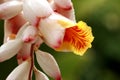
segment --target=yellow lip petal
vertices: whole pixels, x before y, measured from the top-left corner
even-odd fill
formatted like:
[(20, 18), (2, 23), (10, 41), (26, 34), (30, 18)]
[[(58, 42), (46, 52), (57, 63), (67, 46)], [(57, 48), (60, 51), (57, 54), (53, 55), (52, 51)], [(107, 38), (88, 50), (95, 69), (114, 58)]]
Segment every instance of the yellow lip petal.
[(83, 55), (88, 48), (91, 48), (91, 42), (92, 42), (94, 38), (92, 34), (91, 28), (88, 26), (87, 25), (87, 24), (81, 21), (79, 22), (77, 23), (79, 24), (77, 24), (72, 27), (66, 28), (65, 34), (62, 46), (61, 45), (60, 49), (68, 49), (72, 51), (76, 54), (79, 55)]

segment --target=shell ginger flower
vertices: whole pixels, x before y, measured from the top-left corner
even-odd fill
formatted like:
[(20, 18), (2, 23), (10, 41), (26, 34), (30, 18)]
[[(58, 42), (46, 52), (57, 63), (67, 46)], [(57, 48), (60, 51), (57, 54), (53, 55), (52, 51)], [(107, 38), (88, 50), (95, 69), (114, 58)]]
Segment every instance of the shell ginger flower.
[[(74, 9), (71, 0), (3, 0), (1, 1), (0, 2), (0, 19), (3, 19), (5, 24), (4, 25), (4, 43), (0, 48), (0, 62), (2, 62), (10, 59), (11, 58), (16, 55), (18, 63), (18, 66), (10, 73), (6, 79), (7, 80), (32, 80), (32, 76), (33, 72), (34, 72), (36, 80), (49, 80), (49, 79), (46, 75), (50, 76), (51, 77), (55, 80), (62, 80), (61, 74), (57, 63), (53, 56), (50, 53), (44, 52), (38, 49), (41, 45), (43, 43), (47, 44), (50, 47), (57, 51), (69, 52), (69, 51), (74, 53), (78, 55), (83, 55), (89, 47), (90, 48), (91, 48), (91, 44), (94, 38), (92, 34), (91, 26), (90, 28), (86, 23), (82, 21), (76, 22), (74, 13)], [(36, 56), (36, 59), (41, 68), (42, 68), (43, 72), (39, 71), (36, 67), (34, 63), (34, 56)]]

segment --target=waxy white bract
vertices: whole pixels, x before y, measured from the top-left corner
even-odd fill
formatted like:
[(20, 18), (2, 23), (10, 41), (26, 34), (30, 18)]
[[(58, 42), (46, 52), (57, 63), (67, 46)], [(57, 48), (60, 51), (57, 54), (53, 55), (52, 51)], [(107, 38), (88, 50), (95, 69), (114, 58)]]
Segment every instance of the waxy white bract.
[(11, 40), (4, 44), (0, 47), (0, 62), (10, 59), (12, 57), (17, 54), (17, 53), (20, 49), (21, 48), (23, 43), (21, 39), (14, 39), (16, 40)]
[(58, 67), (57, 63), (53, 57), (53, 56), (47, 53), (48, 52), (42, 52), (44, 51), (37, 50), (36, 52), (36, 56), (38, 64), (40, 65), (44, 72), (55, 79), (58, 79), (56, 78), (61, 76), (60, 71)]
[(7, 80), (28, 80), (29, 79), (28, 76), (29, 78), (29, 73), (31, 65), (31, 63), (28, 59), (27, 61), (25, 61), (13, 70), (10, 74), (6, 79)]

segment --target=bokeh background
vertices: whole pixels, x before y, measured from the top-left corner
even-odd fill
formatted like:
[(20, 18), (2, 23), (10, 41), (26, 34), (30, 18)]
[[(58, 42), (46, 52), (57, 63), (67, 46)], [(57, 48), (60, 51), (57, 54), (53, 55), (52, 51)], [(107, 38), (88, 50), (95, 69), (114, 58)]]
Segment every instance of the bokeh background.
[[(86, 52), (84, 56), (78, 56), (71, 53), (67, 53), (57, 52), (50, 48), (44, 44), (40, 47), (40, 49), (51, 53), (54, 56), (58, 63), (62, 74), (63, 80), (120, 80), (120, 0), (72, 0), (75, 8), (76, 14), (75, 12), (77, 21), (83, 20), (84, 21), (90, 26), (92, 27), (93, 34), (95, 38), (93, 44), (92, 42), (93, 47)], [(5, 79), (8, 75), (17, 65), (16, 57), (13, 57), (13, 58), (7, 61), (0, 63), (0, 80), (5, 80)], [(0, 45), (2, 45), (3, 39), (3, 22), (4, 21), (0, 20)], [(38, 68), (40, 67), (38, 66), (37, 66)]]

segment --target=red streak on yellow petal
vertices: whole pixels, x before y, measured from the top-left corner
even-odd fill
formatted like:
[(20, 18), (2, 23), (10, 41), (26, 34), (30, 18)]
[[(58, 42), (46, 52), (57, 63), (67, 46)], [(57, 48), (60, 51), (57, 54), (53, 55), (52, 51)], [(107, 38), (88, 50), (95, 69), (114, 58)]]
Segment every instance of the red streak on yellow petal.
[(91, 28), (87, 26), (84, 22), (79, 22), (77, 25), (69, 28), (66, 28), (65, 37), (64, 35), (64, 40), (63, 40), (66, 45), (68, 45), (65, 43), (68, 43), (69, 46), (72, 46), (70, 47), (73, 52), (79, 55), (83, 55), (86, 50), (91, 47), (91, 42), (92, 42), (94, 37), (93, 37), (91, 32)]
[(64, 39), (65, 42), (69, 42), (74, 46), (79, 49), (82, 48), (84, 48), (86, 46), (85, 41), (85, 34), (81, 35), (82, 32), (83, 31), (77, 28), (79, 27), (75, 26), (74, 27), (68, 28), (67, 27)]

